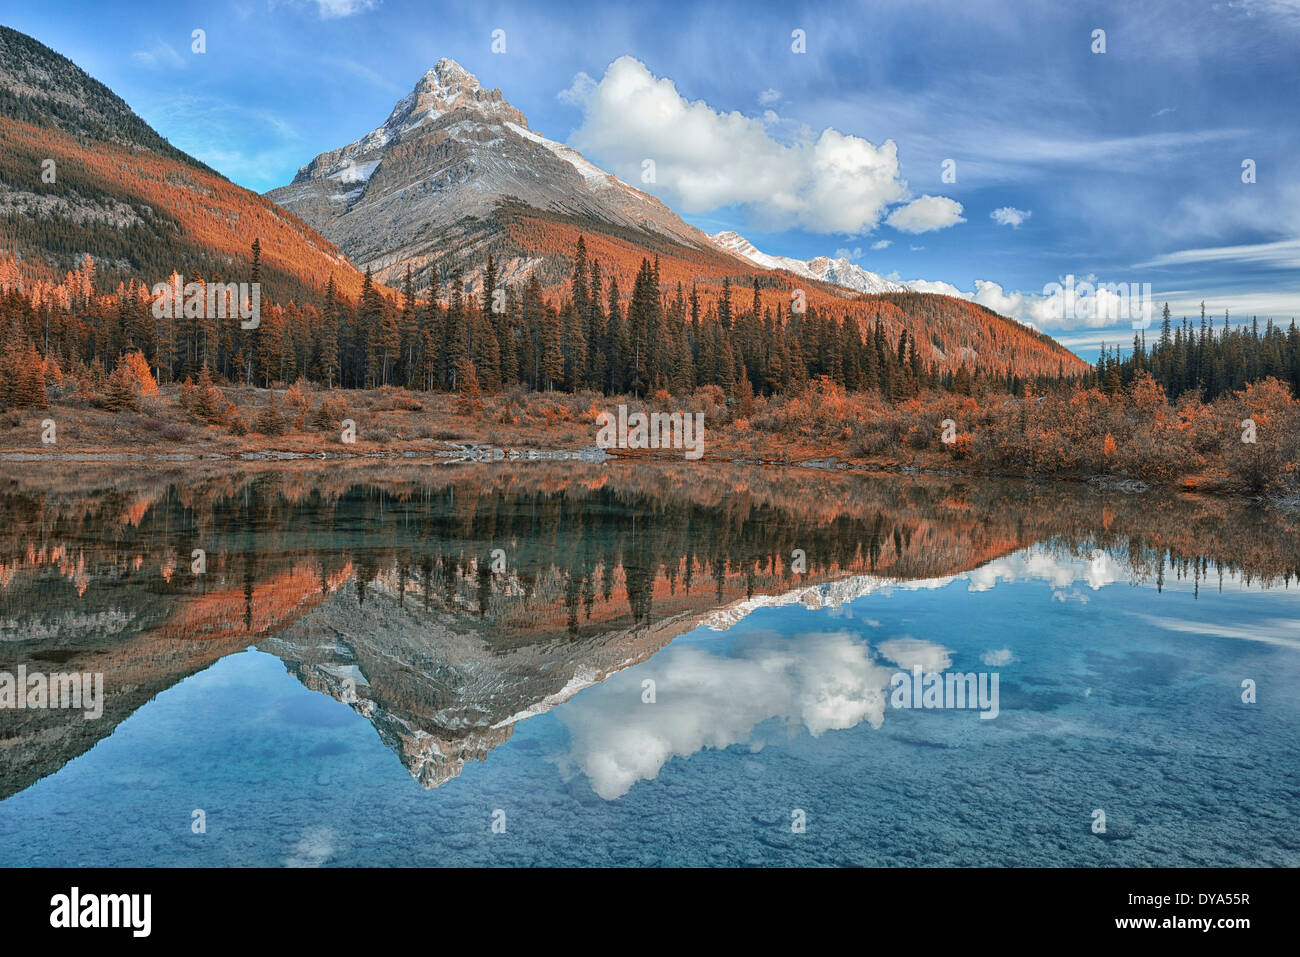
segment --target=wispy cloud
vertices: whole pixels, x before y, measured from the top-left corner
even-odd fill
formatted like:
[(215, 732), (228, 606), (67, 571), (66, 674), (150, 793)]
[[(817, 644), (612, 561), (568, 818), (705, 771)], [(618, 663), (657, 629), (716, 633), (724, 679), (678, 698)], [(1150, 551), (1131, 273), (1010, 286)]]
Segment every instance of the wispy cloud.
[(400, 95), (409, 92), (407, 88), (389, 79), (373, 69), (353, 59), (339, 58), (333, 58), (329, 62), (335, 67), (377, 88)]
[(144, 49), (132, 52), (131, 57), (134, 62), (146, 68), (155, 70), (180, 68), (186, 65), (185, 59), (170, 45), (159, 38), (154, 41), (152, 45)]
[(344, 18), (368, 11), (375, 8), (378, 4), (378, 0), (312, 0), (318, 9), (322, 19)]
[(141, 114), (147, 119), (155, 113), (166, 113), (168, 139), (177, 147), (247, 187), (262, 190), (281, 185), (279, 170), (289, 163), (302, 164), (300, 136), (293, 124), (271, 110), (212, 96), (181, 95), (168, 97), (165, 101), (145, 100), (141, 105)]
[(1253, 131), (1242, 128), (1212, 128), (1114, 137), (1089, 137), (1085, 135), (1042, 135), (1030, 132), (1014, 133), (996, 138), (983, 155), (1019, 163), (1029, 163), (1044, 167), (1065, 166), (1118, 171), (1145, 169), (1156, 159), (1174, 157), (1190, 148), (1202, 149), (1210, 143), (1247, 140)]
[(1291, 239), (1269, 243), (1248, 244), (1181, 250), (1161, 255), (1138, 265), (1134, 268), (1171, 266), (1217, 262), (1251, 263), (1278, 269), (1300, 269), (1300, 239)]
[(1177, 618), (1136, 613), (1129, 614), (1161, 629), (1174, 632), (1244, 640), (1300, 649), (1300, 623), (1290, 619), (1252, 620), (1248, 626), (1238, 626), (1222, 622), (1202, 622)]

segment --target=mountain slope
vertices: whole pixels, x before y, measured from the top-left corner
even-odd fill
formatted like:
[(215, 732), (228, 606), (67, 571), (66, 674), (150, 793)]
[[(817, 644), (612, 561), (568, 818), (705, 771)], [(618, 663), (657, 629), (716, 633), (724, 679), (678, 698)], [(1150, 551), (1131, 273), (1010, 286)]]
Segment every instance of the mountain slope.
[(313, 298), (332, 273), (340, 287), (354, 296), (360, 289), (361, 277), (338, 249), (295, 217), (256, 194), (235, 185), (171, 145), (131, 111), (130, 106), (67, 59), (25, 34), (0, 26), (0, 258), (11, 254), (25, 280), (53, 280), (76, 268), (87, 254), (95, 260), (101, 289), (131, 278), (150, 284), (164, 280), (174, 270), (188, 277), (243, 278), (250, 267), (250, 245), (256, 237), (262, 248), (264, 295), (280, 299)]

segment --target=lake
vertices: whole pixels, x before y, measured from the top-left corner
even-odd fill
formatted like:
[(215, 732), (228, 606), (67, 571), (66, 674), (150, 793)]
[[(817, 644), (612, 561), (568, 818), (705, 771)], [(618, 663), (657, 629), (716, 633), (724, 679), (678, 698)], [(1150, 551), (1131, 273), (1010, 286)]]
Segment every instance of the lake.
[[(552, 462), (523, 465), (310, 464), (182, 471), (12, 465), (0, 484), (0, 675), (14, 676), (10, 707), (0, 708), (0, 864), (7, 866), (879, 865), (1300, 865), (1300, 802), (1300, 515), (1234, 501), (1020, 482), (704, 465)], [(32, 676), (87, 676), (80, 708), (30, 695)]]

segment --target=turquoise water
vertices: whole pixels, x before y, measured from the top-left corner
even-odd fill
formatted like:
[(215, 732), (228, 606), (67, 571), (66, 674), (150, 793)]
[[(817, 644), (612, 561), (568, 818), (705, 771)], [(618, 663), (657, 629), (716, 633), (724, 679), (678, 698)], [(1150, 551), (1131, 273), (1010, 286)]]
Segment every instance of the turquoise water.
[[(887, 865), (1300, 865), (1300, 758), (1300, 617), (1295, 589), (1249, 585), (1209, 564), (1207, 581), (1128, 582), (1119, 549), (1092, 560), (1038, 544), (949, 578), (861, 586), (862, 594), (833, 607), (759, 606), (722, 631), (699, 626), (546, 711), (515, 722), (511, 737), (434, 789), (422, 788), (368, 720), (343, 701), (304, 687), (279, 658), (254, 648), (228, 655), (157, 694), (87, 751), (0, 804), (0, 865)], [(987, 721), (975, 710), (902, 710), (887, 703), (889, 677), (916, 659), (940, 670), (999, 674), (999, 715)], [(1243, 680), (1256, 682), (1256, 703), (1242, 703)], [(195, 808), (206, 814), (206, 834), (192, 831)], [(1105, 812), (1105, 833), (1093, 833), (1096, 810)], [(644, 701), (646, 678), (654, 681), (655, 702)]]

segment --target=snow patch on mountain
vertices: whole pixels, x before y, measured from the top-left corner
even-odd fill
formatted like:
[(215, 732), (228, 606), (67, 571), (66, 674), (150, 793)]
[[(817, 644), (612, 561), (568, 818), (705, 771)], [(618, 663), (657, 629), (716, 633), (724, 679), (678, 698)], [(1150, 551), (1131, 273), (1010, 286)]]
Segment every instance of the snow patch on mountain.
[(565, 145), (549, 139), (516, 124), (508, 122), (504, 125), (517, 134), (544, 147), (574, 167), (588, 183), (602, 185), (616, 178), (588, 161), (575, 150)]
[(337, 179), (344, 183), (367, 182), (379, 164), (379, 160), (358, 164), (349, 162), (333, 173), (327, 178)]

